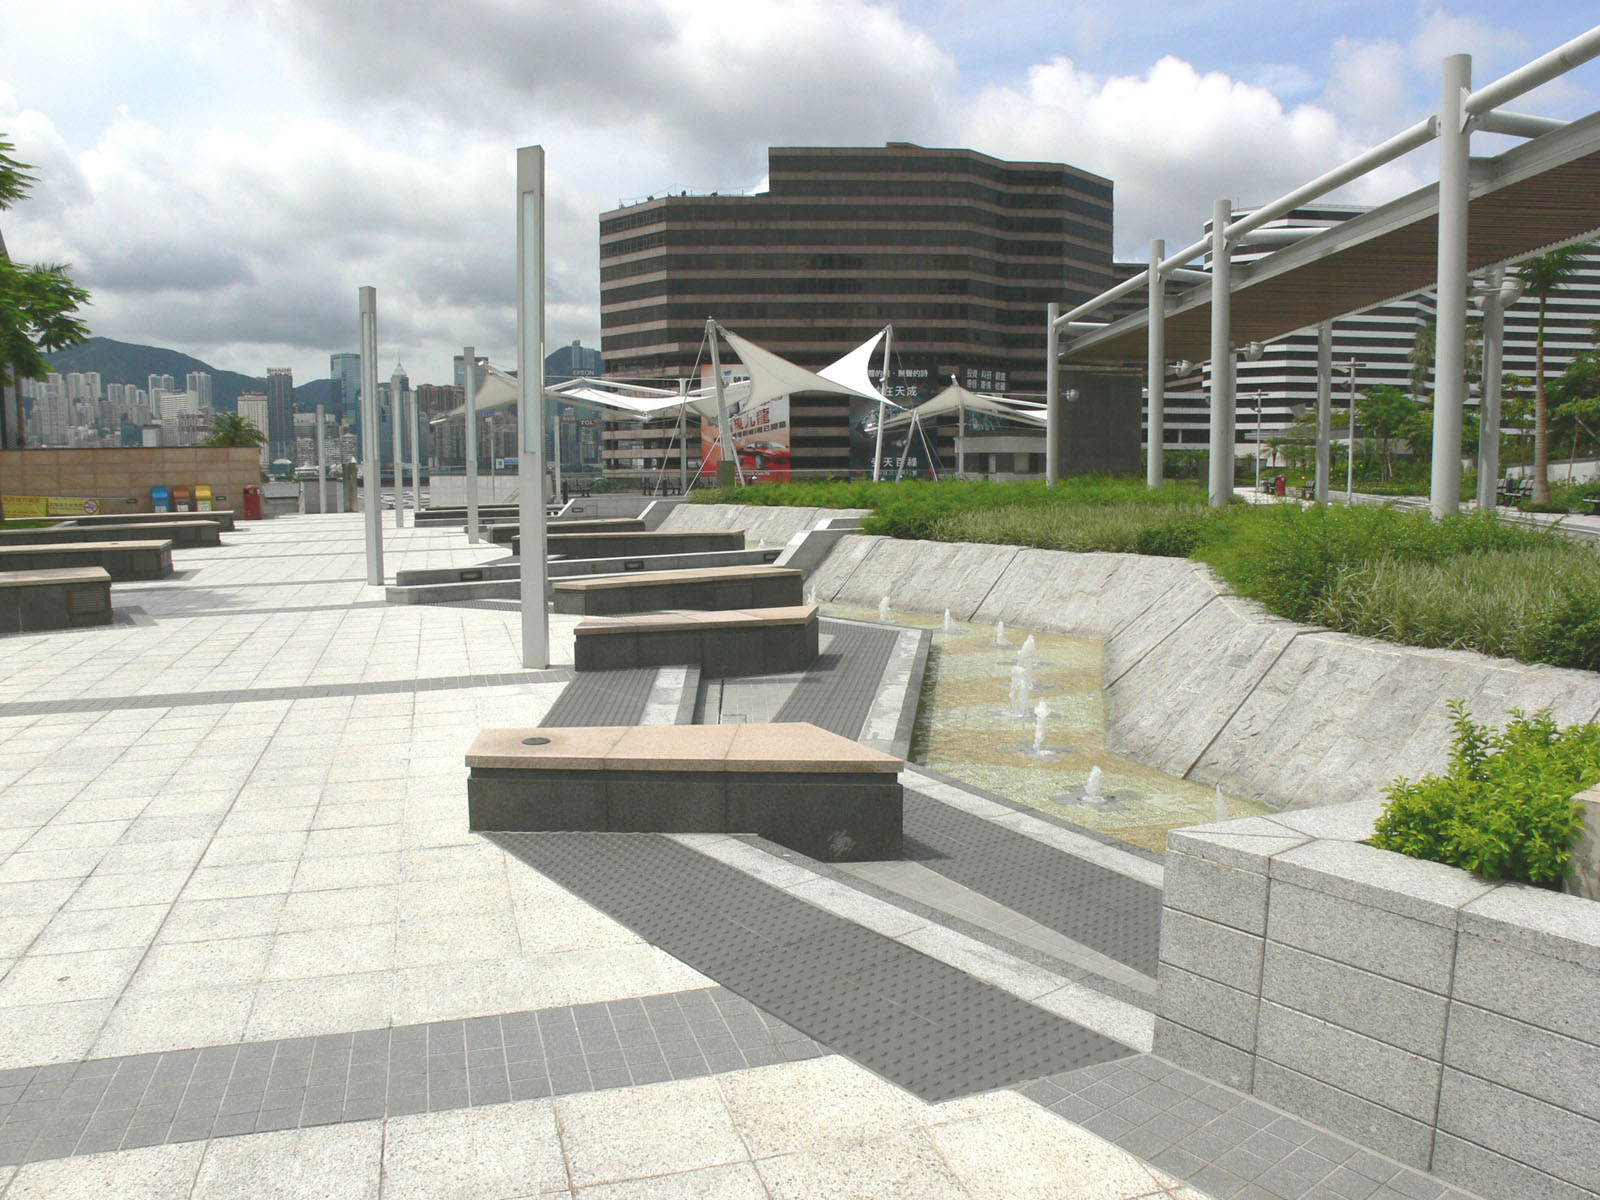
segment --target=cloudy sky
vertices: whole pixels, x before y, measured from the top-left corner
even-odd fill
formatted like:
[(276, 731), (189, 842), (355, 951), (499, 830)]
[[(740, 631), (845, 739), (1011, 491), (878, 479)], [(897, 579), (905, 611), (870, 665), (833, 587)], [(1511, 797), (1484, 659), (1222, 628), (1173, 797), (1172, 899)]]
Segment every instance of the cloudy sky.
[[(1249, 203), (1270, 199), (1424, 115), (1437, 104), (1439, 59), (1470, 51), (1480, 85), (1585, 30), (1595, 19), (1593, 0), (1475, 3), (1394, 0), (905, 0), (459, 0), (449, 5), (342, 0), (11, 0), (0, 67), (0, 131), (42, 178), (32, 197), (5, 217), (4, 235), (14, 257), (65, 262), (94, 295), (94, 333), (176, 348), (250, 375), (288, 364), (299, 380), (326, 376), (329, 352), (357, 349), (356, 288), (378, 288), (381, 361), (403, 360), (415, 381), (448, 381), (451, 355), (469, 341), (498, 362), (515, 366), (514, 148), (538, 142), (547, 150), (549, 261), (548, 342), (598, 344), (597, 213), (655, 191), (760, 187), (768, 145), (874, 145), (890, 140), (971, 147), (1001, 157), (1064, 160), (1114, 179), (1118, 253), (1143, 258), (1150, 237), (1192, 241), (1218, 195)], [(1600, 108), (1600, 65), (1593, 64), (1517, 103), (1518, 109), (1571, 118)], [(1416, 187), (1432, 169), (1425, 150), (1346, 194), (1370, 202)], [(1491, 153), (1502, 139), (1478, 137), (1474, 150)]]

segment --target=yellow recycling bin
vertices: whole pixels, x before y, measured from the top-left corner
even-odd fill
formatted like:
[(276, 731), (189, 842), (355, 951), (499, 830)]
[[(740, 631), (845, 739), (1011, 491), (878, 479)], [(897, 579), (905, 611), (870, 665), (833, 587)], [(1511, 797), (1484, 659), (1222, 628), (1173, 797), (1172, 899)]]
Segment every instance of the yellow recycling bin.
[(196, 511), (205, 512), (213, 511), (213, 493), (210, 485), (198, 484), (195, 488)]

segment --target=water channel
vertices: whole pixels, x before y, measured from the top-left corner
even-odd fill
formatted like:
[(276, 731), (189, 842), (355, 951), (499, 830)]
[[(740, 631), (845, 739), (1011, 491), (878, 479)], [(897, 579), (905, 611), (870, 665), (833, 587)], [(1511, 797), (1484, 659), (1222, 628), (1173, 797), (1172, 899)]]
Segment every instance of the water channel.
[[(1146, 766), (1107, 749), (1102, 645), (1096, 640), (1026, 629), (975, 624), (889, 609), (886, 617), (897, 624), (934, 630), (909, 757), (914, 763), (1147, 849), (1163, 850), (1168, 829), (1269, 812), (1266, 806)], [(880, 620), (884, 609), (825, 603), (823, 613), (856, 620)]]

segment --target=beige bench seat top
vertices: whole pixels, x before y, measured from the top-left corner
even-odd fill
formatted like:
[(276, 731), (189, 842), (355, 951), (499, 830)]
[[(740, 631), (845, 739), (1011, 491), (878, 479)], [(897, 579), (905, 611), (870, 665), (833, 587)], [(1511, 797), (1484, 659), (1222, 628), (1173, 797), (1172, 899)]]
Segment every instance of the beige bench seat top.
[(19, 587), (44, 586), (79, 583), (111, 583), (111, 577), (103, 567), (69, 567), (62, 568), (13, 571), (0, 571), (0, 589)]
[(25, 545), (0, 545), (0, 555), (24, 555), (45, 552), (66, 552), (82, 555), (90, 555), (102, 550), (152, 550), (171, 549), (173, 544), (170, 540), (119, 540), (111, 541), (44, 543)]
[(580, 591), (638, 587), (664, 583), (701, 583), (789, 576), (799, 577), (803, 574), (798, 568), (752, 565), (703, 568), (685, 568), (571, 579), (558, 580), (553, 585), (555, 590)]
[(817, 617), (818, 608), (815, 604), (743, 610), (672, 610), (645, 613), (587, 617), (576, 626), (576, 636), (717, 629), (750, 628), (806, 624)]
[[(729, 724), (725, 725), (617, 726), (539, 728), (494, 728), (481, 731), (466, 754), (468, 768), (588, 770), (652, 770), (712, 772), (785, 772), (898, 774), (904, 761), (808, 723)], [(548, 739), (543, 745), (525, 745), (525, 739)]]

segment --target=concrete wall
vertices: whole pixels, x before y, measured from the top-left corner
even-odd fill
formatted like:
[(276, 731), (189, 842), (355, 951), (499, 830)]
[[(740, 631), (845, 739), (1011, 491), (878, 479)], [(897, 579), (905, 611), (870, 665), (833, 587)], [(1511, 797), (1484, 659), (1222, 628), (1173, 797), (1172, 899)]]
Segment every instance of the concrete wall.
[(1550, 708), (1563, 724), (1600, 719), (1600, 676), (1486, 657), (1470, 652), (1416, 649), (1302, 626), (1269, 616), (1254, 604), (1229, 595), (1204, 566), (1183, 560), (1114, 554), (1078, 554), (979, 544), (913, 542), (847, 533), (807, 580), (821, 600), (873, 606), (886, 594), (895, 608), (963, 618), (1103, 639), (1109, 746), (1179, 776), (1214, 783), (1280, 808), (1330, 804), (1376, 796), (1391, 779), (1444, 769), (1451, 735), (1447, 702), (1460, 697), (1476, 719), (1501, 724), (1510, 708)]
[(785, 546), (795, 534), (811, 529), (821, 520), (839, 517), (859, 517), (869, 515), (870, 510), (756, 506), (721, 504), (683, 504), (672, 511), (660, 527), (663, 531), (713, 529), (741, 529), (745, 531), (747, 546)]
[(151, 487), (208, 484), (213, 490), (215, 507), (242, 510), (243, 486), (260, 480), (259, 450), (251, 447), (199, 447), (165, 448), (79, 449), (48, 448), (0, 451), (0, 487), (5, 494), (95, 498), (100, 501), (102, 512), (152, 512)]
[(1593, 901), (1519, 885), (1493, 885), (1457, 869), (1365, 846), (1379, 804), (1363, 803), (1198, 827), (1169, 835), (1162, 923), (1156, 1053), (1481, 1194), (1522, 1200), (1600, 1196), (1600, 910)]

